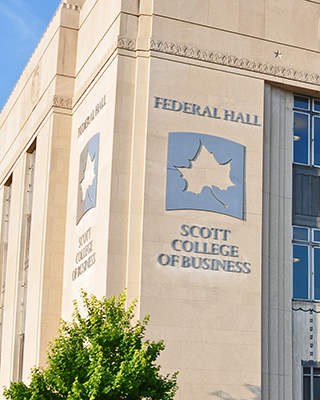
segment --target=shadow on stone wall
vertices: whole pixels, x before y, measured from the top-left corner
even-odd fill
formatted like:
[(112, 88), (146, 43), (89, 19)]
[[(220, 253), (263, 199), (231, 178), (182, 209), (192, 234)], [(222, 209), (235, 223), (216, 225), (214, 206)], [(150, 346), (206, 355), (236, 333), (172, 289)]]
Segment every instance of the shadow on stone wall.
[[(222, 391), (220, 391), (210, 392), (210, 395), (217, 397), (224, 400), (261, 400), (261, 388), (257, 386), (249, 384), (245, 384), (245, 386), (251, 393), (250, 397), (245, 399), (235, 398), (226, 393)], [(254, 397), (251, 396), (253, 395)]]

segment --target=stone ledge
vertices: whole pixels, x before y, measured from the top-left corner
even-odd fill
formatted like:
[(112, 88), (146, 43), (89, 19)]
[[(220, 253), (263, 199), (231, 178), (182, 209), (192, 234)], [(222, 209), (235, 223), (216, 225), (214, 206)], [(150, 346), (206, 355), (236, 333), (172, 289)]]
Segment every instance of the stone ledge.
[(320, 77), (318, 74), (314, 73), (296, 70), (292, 68), (286, 68), (276, 65), (255, 60), (251, 60), (244, 58), (240, 58), (236, 56), (207, 50), (201, 50), (195, 47), (189, 47), (182, 44), (158, 40), (158, 39), (150, 38), (150, 50), (152, 50), (168, 54), (171, 54), (198, 60), (240, 69), (245, 70), (262, 73), (268, 75), (284, 78), (316, 85), (320, 85)]

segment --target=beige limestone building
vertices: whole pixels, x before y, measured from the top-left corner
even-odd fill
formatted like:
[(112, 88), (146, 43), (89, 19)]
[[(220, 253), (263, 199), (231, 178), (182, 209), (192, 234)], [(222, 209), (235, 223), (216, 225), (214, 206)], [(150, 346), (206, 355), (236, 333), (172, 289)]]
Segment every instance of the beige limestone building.
[(27, 380), (31, 366), (44, 364), (47, 344), (57, 333), (60, 317), (69, 319), (73, 300), (80, 298), (80, 287), (99, 296), (119, 294), (127, 287), (129, 300), (138, 299), (138, 318), (150, 313), (149, 338), (165, 340), (166, 349), (159, 361), (165, 374), (180, 371), (178, 400), (228, 399), (233, 400), (317, 400), (320, 394), (320, 120), (320, 0), (63, 0), (0, 115), (0, 281), (0, 387), (18, 379)]

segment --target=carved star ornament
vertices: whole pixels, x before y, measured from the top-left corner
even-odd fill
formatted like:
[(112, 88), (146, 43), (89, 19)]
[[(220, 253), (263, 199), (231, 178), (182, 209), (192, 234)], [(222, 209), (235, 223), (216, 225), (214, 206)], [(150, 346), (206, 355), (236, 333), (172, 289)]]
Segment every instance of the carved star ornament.
[(274, 52), (275, 56), (275, 58), (283, 59), (282, 58), (282, 53), (278, 50)]

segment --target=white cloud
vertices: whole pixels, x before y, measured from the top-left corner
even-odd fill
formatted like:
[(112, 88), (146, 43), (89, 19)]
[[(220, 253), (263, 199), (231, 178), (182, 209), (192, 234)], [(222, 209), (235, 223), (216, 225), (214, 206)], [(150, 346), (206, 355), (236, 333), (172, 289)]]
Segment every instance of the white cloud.
[(14, 0), (10, 0), (10, 2), (5, 4), (0, 2), (0, 13), (8, 19), (13, 24), (11, 34), (15, 32), (20, 36), (20, 39), (31, 40), (37, 42), (39, 39), (39, 35), (41, 34), (44, 27), (42, 23), (31, 13), (28, 11), (21, 1)]

